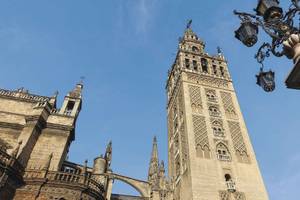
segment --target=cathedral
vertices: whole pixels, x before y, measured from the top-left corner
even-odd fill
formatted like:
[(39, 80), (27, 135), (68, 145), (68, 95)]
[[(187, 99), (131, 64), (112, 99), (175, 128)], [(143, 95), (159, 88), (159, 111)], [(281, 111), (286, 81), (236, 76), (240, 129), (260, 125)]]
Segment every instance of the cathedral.
[[(58, 108), (57, 101), (57, 94), (50, 96), (44, 96), (33, 94), (23, 88), (15, 90), (0, 89), (0, 200), (268, 200), (268, 196), (238, 102), (225, 58), (220, 49), (216, 55), (210, 55), (205, 52), (205, 44), (193, 31), (190, 23), (179, 41), (177, 55), (168, 73), (166, 88), (167, 101), (168, 149), (168, 174), (164, 162), (159, 159), (158, 154), (157, 139), (153, 138), (152, 154), (151, 154), (147, 180), (141, 180), (115, 173), (111, 166), (113, 149), (112, 142), (108, 143), (105, 153), (95, 158), (92, 166), (72, 162), (67, 159), (69, 149), (75, 137), (76, 122), (81, 109), (83, 84), (79, 82), (64, 98), (63, 104)], [(112, 194), (114, 180), (122, 181), (132, 186), (139, 192), (140, 196), (134, 196), (118, 194)]]

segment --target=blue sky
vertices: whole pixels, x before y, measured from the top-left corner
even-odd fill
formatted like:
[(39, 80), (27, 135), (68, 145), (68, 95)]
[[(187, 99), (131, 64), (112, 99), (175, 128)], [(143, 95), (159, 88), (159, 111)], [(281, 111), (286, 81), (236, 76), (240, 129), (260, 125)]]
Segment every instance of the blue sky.
[[(0, 84), (2, 88), (15, 89), (23, 86), (34, 93), (51, 96), (57, 89), (60, 93), (60, 102), (68, 91), (72, 89), (81, 76), (85, 76), (83, 109), (77, 122), (76, 141), (72, 144), (69, 159), (81, 163), (87, 158), (92, 163), (93, 158), (103, 153), (109, 140), (113, 140), (113, 158), (112, 167), (115, 172), (142, 179), (146, 179), (151, 148), (152, 137), (157, 134), (159, 146), (159, 157), (167, 161), (166, 98), (164, 89), (168, 70), (172, 63), (177, 49), (178, 37), (182, 36), (187, 19), (193, 19), (193, 29), (207, 44), (206, 51), (212, 54), (216, 53), (216, 47), (221, 46), (227, 59), (238, 97), (271, 200), (296, 199), (300, 194), (299, 188), (300, 176), (299, 125), (299, 103), (300, 91), (286, 89), (283, 82), (292, 65), (291, 61), (284, 58), (273, 58), (266, 61), (266, 66), (276, 70), (277, 87), (274, 93), (266, 93), (256, 86), (254, 76), (260, 67), (253, 58), (257, 46), (253, 48), (246, 48), (233, 37), (233, 31), (237, 28), (239, 21), (232, 15), (232, 10), (237, 8), (248, 11), (255, 7), (256, 1), (229, 0), (225, 1), (213, 0), (208, 1), (190, 0), (85, 0), (29, 0), (25, 1), (7, 0), (0, 0), (0, 66), (2, 74)], [(117, 184), (113, 191), (124, 193), (136, 193), (124, 184)]]

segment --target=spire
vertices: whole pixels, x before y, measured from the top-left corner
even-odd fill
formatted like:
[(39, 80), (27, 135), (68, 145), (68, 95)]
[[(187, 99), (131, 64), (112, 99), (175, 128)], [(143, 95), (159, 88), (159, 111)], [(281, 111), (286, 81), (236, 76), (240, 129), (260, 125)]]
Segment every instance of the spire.
[(157, 143), (157, 139), (155, 136), (153, 139), (153, 144), (151, 157), (150, 162), (148, 174), (148, 180), (150, 181), (154, 179), (157, 174), (159, 170), (159, 165), (158, 152)]
[(158, 161), (158, 151), (157, 144), (157, 140), (156, 135), (153, 139), (153, 144), (152, 153), (151, 160), (155, 159), (156, 160)]
[(195, 49), (193, 50), (197, 49), (197, 51), (201, 51), (200, 52), (204, 50), (205, 44), (197, 35), (192, 29), (192, 19), (188, 20), (185, 31), (183, 37), (179, 39), (180, 42), (179, 47), (180, 49), (185, 50), (189, 49), (191, 47), (189, 46), (194, 46)]
[(159, 169), (160, 173), (163, 173), (164, 175), (165, 171), (164, 162), (162, 159), (160, 165)]
[(107, 163), (107, 168), (109, 168), (111, 164), (112, 156), (112, 141), (110, 141), (106, 148), (105, 157), (104, 157)]

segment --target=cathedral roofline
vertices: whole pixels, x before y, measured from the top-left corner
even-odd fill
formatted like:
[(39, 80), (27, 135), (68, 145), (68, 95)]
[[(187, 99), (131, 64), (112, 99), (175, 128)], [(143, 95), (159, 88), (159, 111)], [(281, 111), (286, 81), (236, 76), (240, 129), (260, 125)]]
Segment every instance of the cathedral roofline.
[(52, 97), (43, 96), (32, 94), (29, 93), (28, 90), (23, 89), (25, 88), (19, 88), (21, 89), (13, 90), (0, 89), (0, 97), (13, 99), (18, 100), (33, 102), (45, 102), (50, 100), (51, 98)]

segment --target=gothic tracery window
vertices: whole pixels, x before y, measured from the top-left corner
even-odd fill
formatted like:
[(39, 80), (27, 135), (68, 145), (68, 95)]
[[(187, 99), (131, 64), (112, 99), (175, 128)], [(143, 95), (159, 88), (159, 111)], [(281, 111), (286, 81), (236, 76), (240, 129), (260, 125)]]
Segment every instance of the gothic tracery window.
[(217, 156), (218, 160), (225, 161), (230, 161), (231, 159), (231, 157), (228, 149), (226, 145), (221, 142), (217, 144), (216, 148), (217, 152)]
[(215, 90), (206, 90), (206, 96), (208, 101), (217, 102), (217, 99)]
[(209, 114), (212, 116), (219, 117), (220, 115), (220, 111), (218, 107), (214, 105), (210, 105), (212, 106), (209, 106)]
[(223, 137), (225, 136), (223, 127), (221, 122), (216, 120), (217, 121), (213, 121), (212, 123), (212, 127), (214, 136), (219, 137)]

